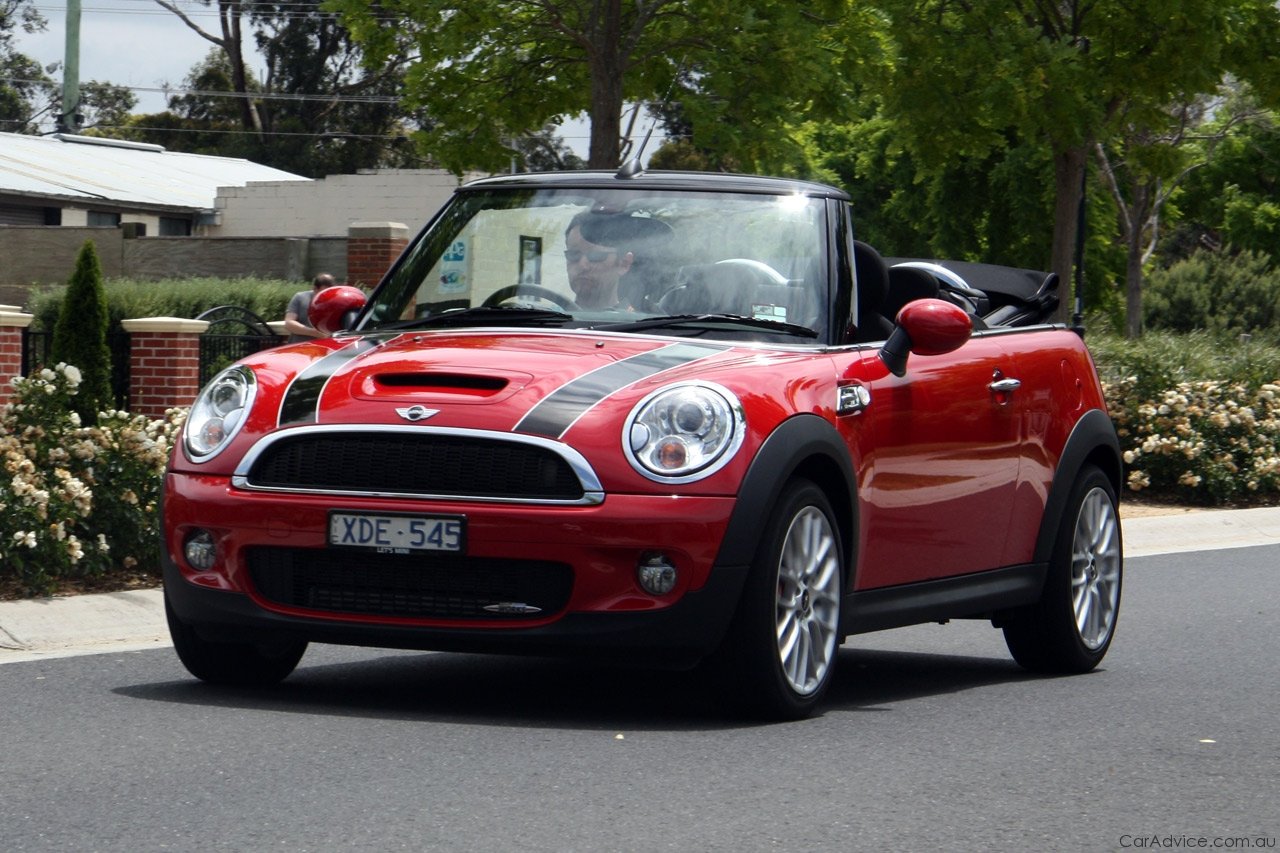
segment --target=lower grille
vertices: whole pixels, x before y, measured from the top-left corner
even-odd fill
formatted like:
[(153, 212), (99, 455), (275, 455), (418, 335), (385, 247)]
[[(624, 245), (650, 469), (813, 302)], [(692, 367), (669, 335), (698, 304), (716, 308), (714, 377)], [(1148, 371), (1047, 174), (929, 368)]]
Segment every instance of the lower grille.
[[(562, 563), (450, 556), (394, 555), (330, 550), (259, 547), (248, 550), (247, 559), (251, 579), (259, 594), (276, 604), (337, 613), (414, 618), (501, 619), (551, 615), (565, 607), (573, 587), (572, 567)], [(526, 609), (484, 610), (486, 606), (521, 604)]]

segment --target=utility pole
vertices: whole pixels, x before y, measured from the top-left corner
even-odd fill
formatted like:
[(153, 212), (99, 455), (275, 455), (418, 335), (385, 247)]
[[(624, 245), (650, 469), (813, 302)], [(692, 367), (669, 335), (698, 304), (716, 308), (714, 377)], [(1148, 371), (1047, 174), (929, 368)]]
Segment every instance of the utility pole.
[(79, 67), (81, 0), (67, 0), (65, 48), (61, 105), (62, 111), (58, 119), (58, 131), (62, 133), (78, 133), (83, 119), (80, 109)]

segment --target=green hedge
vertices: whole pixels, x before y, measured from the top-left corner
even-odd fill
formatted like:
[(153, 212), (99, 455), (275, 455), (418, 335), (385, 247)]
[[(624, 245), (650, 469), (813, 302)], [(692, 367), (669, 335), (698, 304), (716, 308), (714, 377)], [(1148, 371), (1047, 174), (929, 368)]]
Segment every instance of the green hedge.
[[(282, 320), (290, 298), (295, 293), (309, 288), (309, 283), (266, 279), (234, 279), (192, 278), (155, 281), (141, 281), (125, 279), (109, 279), (104, 282), (111, 329), (118, 329), (122, 320), (163, 316), (193, 318), (211, 308), (227, 305), (244, 307), (267, 321)], [(53, 330), (67, 287), (60, 286), (37, 290), (30, 296), (28, 309), (34, 316), (33, 326), (38, 329)]]

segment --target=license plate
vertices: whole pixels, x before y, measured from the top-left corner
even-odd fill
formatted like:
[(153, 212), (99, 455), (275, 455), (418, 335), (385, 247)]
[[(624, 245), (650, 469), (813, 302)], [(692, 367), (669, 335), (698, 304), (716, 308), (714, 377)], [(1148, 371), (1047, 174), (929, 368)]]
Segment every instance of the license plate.
[(461, 552), (464, 544), (465, 518), (456, 516), (418, 516), (332, 511), (329, 516), (328, 542), (333, 546), (369, 549), (384, 553), (401, 554), (419, 552)]

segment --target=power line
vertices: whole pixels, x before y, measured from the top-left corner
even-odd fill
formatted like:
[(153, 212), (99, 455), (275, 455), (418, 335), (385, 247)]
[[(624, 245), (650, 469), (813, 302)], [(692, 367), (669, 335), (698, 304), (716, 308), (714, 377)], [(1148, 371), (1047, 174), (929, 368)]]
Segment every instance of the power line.
[[(269, 4), (271, 8), (262, 10), (258, 17), (293, 19), (323, 18), (340, 21), (340, 14), (319, 9), (317, 4), (295, 3), (278, 4)], [(81, 6), (81, 14), (162, 17), (178, 17), (174, 12), (154, 4), (153, 0), (133, 0), (141, 4), (149, 4), (142, 8), (113, 8), (94, 6)], [(181, 9), (185, 16), (191, 19), (219, 20), (221, 16), (218, 8), (202, 6)], [(67, 6), (37, 4), (29, 7), (51, 17), (65, 14)], [(242, 7), (241, 16), (247, 18), (255, 17), (254, 4), (250, 3)], [(388, 16), (376, 16), (375, 20), (388, 23), (399, 22), (399, 18)]]
[[(398, 104), (399, 98), (392, 95), (334, 95), (295, 93), (255, 92), (242, 93), (213, 90), (201, 90), (174, 88), (131, 86), (111, 83), (103, 84), (136, 92), (159, 93), (168, 96), (181, 96), (190, 95), (203, 97), (258, 100), (309, 101), (374, 104)], [(8, 83), (56, 86), (56, 82), (0, 76), (0, 80)]]

